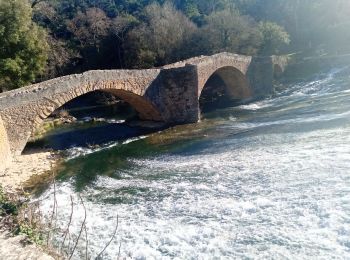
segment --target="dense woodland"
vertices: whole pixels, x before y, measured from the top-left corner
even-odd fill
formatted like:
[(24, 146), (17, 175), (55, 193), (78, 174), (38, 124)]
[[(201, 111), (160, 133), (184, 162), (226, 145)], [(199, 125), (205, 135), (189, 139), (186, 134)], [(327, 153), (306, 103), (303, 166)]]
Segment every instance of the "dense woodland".
[(321, 55), (340, 55), (350, 52), (350, 0), (189, 0), (12, 0), (0, 0), (0, 91), (21, 87), (27, 84), (67, 74), (76, 73), (92, 69), (150, 68), (199, 55), (208, 55), (223, 51), (251, 55), (266, 55), (290, 53), (301, 53), (308, 56)]

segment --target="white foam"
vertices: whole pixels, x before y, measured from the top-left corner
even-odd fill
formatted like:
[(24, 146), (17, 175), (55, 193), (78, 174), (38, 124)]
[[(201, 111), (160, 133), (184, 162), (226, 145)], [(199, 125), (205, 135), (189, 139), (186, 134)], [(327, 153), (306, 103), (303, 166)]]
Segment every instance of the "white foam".
[[(350, 255), (350, 138), (349, 111), (338, 109), (329, 114), (309, 115), (291, 117), (271, 117), (265, 121), (243, 120), (228, 123), (228, 127), (244, 128), (254, 131), (257, 126), (278, 126), (282, 124), (299, 125), (316, 121), (333, 123), (328, 120), (337, 119), (343, 123), (338, 126), (302, 132), (286, 131), (279, 133), (256, 133), (238, 138), (213, 139), (202, 143), (200, 150), (183, 153), (170, 151), (159, 156), (140, 158), (128, 158), (129, 168), (115, 169), (119, 179), (101, 175), (81, 192), (87, 209), (87, 228), (90, 246), (89, 255), (94, 259), (110, 239), (119, 215), (119, 226), (117, 235), (104, 254), (103, 259), (116, 259), (120, 246), (122, 259), (325, 259), (348, 259)], [(64, 231), (70, 215), (70, 194), (75, 200), (74, 218), (71, 231), (78, 234), (84, 214), (74, 185), (75, 181), (73, 176), (69, 181), (57, 183), (58, 225)], [(297, 94), (268, 101), (257, 106), (271, 105), (282, 113), (291, 113), (291, 109), (276, 108), (276, 103), (294, 104)], [(41, 211), (50, 217), (53, 199), (52, 188), (42, 195)], [(80, 259), (84, 257), (85, 244), (83, 237), (73, 258)], [(323, 80), (309, 83), (307, 91), (320, 91)], [(55, 239), (60, 242), (62, 237), (56, 234)], [(130, 139), (126, 144), (137, 139)], [(304, 91), (305, 96), (311, 96)]]
[[(143, 170), (130, 179), (118, 180), (100, 176), (92, 188), (88, 188), (82, 193), (88, 212), (88, 232), (90, 244), (90, 255), (95, 256), (108, 241), (116, 223), (116, 216), (119, 215), (119, 228), (117, 236), (106, 252), (104, 259), (113, 259), (117, 253), (121, 242), (121, 258), (150, 259), (196, 258), (219, 257), (237, 258), (244, 257), (253, 258), (274, 255), (289, 256), (293, 258), (301, 258), (309, 256), (327, 258), (346, 256), (349, 249), (350, 237), (350, 225), (347, 221), (349, 209), (350, 180), (345, 178), (350, 167), (349, 156), (350, 146), (350, 130), (338, 129), (297, 135), (285, 134), (276, 139), (275, 149), (271, 150), (271, 146), (264, 146), (264, 139), (259, 139), (261, 147), (243, 147), (238, 150), (189, 156), (170, 156), (153, 159), (134, 160)], [(72, 183), (57, 184), (57, 197), (60, 220), (57, 224), (63, 228), (67, 225), (70, 212), (70, 202), (69, 195), (73, 194), (76, 207), (74, 214), (76, 220), (73, 224), (72, 231), (78, 232), (84, 215)], [(100, 198), (117, 197), (136, 198), (138, 203), (106, 204), (99, 202)], [(52, 189), (43, 195), (41, 210), (50, 216), (52, 201)], [(125, 187), (147, 189), (133, 195), (129, 195), (122, 192)], [(75, 259), (79, 259), (84, 253), (84, 239), (78, 247), (82, 255), (76, 254)], [(161, 172), (169, 177), (150, 179), (146, 178)], [(339, 136), (345, 134), (344, 140), (329, 138)], [(291, 148), (290, 141), (294, 140), (295, 145)], [(333, 151), (337, 154), (337, 159), (332, 155)], [(88, 195), (98, 199), (88, 199)], [(173, 176), (173, 172), (182, 173)]]
[(253, 103), (248, 105), (242, 105), (238, 107), (245, 110), (254, 110), (252, 111), (258, 110), (264, 107), (265, 106), (260, 105), (257, 103)]
[(147, 136), (138, 136), (140, 137), (131, 138), (121, 142), (111, 142), (104, 144), (100, 146), (92, 147), (73, 147), (65, 151), (67, 161), (70, 160), (80, 157), (86, 156), (91, 154), (110, 149), (119, 145), (126, 145), (133, 142), (147, 138)]

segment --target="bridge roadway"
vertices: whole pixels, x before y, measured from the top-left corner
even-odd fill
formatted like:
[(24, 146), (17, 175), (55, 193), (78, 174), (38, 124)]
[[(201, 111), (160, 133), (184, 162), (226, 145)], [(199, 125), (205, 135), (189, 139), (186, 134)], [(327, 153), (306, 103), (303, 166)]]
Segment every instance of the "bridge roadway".
[(286, 60), (282, 57), (253, 57), (227, 53), (221, 53), (211, 56), (200, 56), (158, 68), (143, 70), (97, 70), (57, 78), (0, 94), (0, 161), (7, 162), (15, 155), (21, 154), (34, 130), (53, 112), (68, 102), (80, 96), (93, 91), (105, 91), (117, 96), (130, 104), (139, 114), (140, 118), (145, 120), (160, 121), (171, 124), (181, 124), (197, 122), (200, 118), (199, 98), (208, 80), (214, 75), (219, 76), (225, 84), (228, 93), (232, 98), (239, 99), (262, 96), (273, 91), (273, 78), (276, 71), (283, 71), (287, 64)]

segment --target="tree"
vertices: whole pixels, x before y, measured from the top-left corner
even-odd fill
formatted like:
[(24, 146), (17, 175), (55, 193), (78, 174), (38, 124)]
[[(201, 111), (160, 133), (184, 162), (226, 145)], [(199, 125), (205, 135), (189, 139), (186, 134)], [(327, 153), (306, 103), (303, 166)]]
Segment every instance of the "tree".
[(211, 13), (225, 10), (234, 8), (236, 6), (235, 5), (232, 0), (197, 0), (198, 4), (198, 7), (201, 13), (205, 15), (210, 15)]
[(119, 65), (120, 69), (125, 67), (123, 56), (125, 47), (124, 45), (126, 42), (128, 32), (137, 25), (139, 24), (139, 21), (133, 16), (128, 14), (124, 14), (124, 15), (117, 16), (117, 17), (113, 19), (112, 26), (112, 32), (116, 38), (117, 55), (118, 57)]
[(81, 57), (79, 70), (100, 69), (107, 69), (112, 67), (111, 65), (116, 62), (110, 60), (117, 56), (112, 54), (115, 52), (115, 48), (111, 44), (109, 37), (111, 34), (112, 19), (107, 16), (104, 11), (98, 8), (89, 8), (84, 12), (78, 11), (72, 20), (67, 20), (67, 29), (71, 32), (73, 36), (71, 40), (72, 44), (79, 53)]
[(32, 1), (33, 11), (33, 19), (40, 25), (45, 27), (48, 35), (47, 37), (47, 41), (50, 50), (48, 54), (48, 57), (46, 69), (44, 75), (42, 75), (40, 79), (43, 80), (49, 79), (64, 75), (67, 71), (70, 73), (72, 72), (71, 67), (73, 67), (75, 62), (79, 57), (79, 53), (72, 48), (72, 44), (65, 38), (61, 36), (72, 35), (67, 29), (65, 25), (64, 18), (57, 13), (56, 5), (58, 0), (38, 0)]
[(93, 46), (99, 48), (99, 44), (103, 38), (107, 36), (109, 32), (112, 20), (106, 16), (105, 12), (98, 8), (90, 8), (83, 12), (78, 12), (74, 18), (67, 23), (68, 28), (79, 42), (82, 47)]
[(53, 35), (49, 34), (47, 38), (47, 41), (49, 45), (50, 51), (48, 57), (46, 69), (44, 74), (41, 80), (45, 80), (53, 78), (64, 75), (67, 70), (71, 69), (70, 67), (74, 64), (73, 60), (78, 58), (79, 54), (67, 46), (67, 42), (60, 39), (55, 38)]
[(199, 13), (198, 6), (196, 2), (196, 0), (173, 0), (173, 3), (175, 7), (183, 12), (187, 17), (192, 18), (196, 17), (200, 15)]
[(289, 44), (290, 42), (289, 34), (284, 30), (284, 28), (275, 23), (271, 22), (260, 22), (259, 25), (259, 30), (261, 34), (262, 38), (262, 44), (260, 48), (260, 54), (267, 55), (269, 55), (278, 54), (281, 48), (282, 47)]
[(145, 21), (138, 26), (129, 33), (128, 41), (130, 45), (129, 52), (134, 66), (149, 67), (156, 65), (161, 65), (175, 61), (182, 58), (179, 50), (186, 48), (185, 44), (191, 37), (196, 28), (196, 26), (182, 13), (178, 10), (170, 3), (168, 2), (162, 5), (155, 3), (150, 5), (145, 8)]
[(23, 0), (0, 0), (0, 89), (3, 90), (17, 88), (35, 81), (36, 77), (43, 73), (45, 69), (48, 51), (48, 45), (46, 41), (46, 32), (32, 21), (32, 10), (29, 3)]
[(228, 52), (250, 55), (256, 54), (261, 43), (261, 36), (258, 31), (256, 22), (252, 18), (245, 16), (241, 16), (236, 9), (227, 9), (220, 11), (214, 12), (209, 15), (206, 20), (207, 24), (201, 29), (201, 38), (202, 36), (201, 44), (205, 46), (202, 48), (206, 54), (209, 54), (227, 51)]

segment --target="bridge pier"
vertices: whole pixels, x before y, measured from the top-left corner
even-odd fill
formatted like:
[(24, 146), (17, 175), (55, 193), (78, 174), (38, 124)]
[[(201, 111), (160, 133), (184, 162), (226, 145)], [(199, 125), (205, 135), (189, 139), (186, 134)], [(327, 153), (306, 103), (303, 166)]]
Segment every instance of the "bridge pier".
[(159, 97), (152, 102), (156, 103), (162, 112), (164, 121), (170, 124), (181, 124), (198, 122), (200, 115), (198, 91), (196, 87), (198, 84), (198, 75), (197, 66), (188, 64), (183, 67), (177, 68), (171, 68), (162, 70), (159, 79)]
[(248, 79), (253, 92), (253, 96), (256, 98), (261, 98), (269, 94), (273, 94), (275, 90), (273, 82), (276, 78), (276, 76), (280, 76), (285, 70), (288, 64), (288, 56), (269, 56), (267, 57), (253, 57), (247, 72), (246, 75), (247, 79)]

